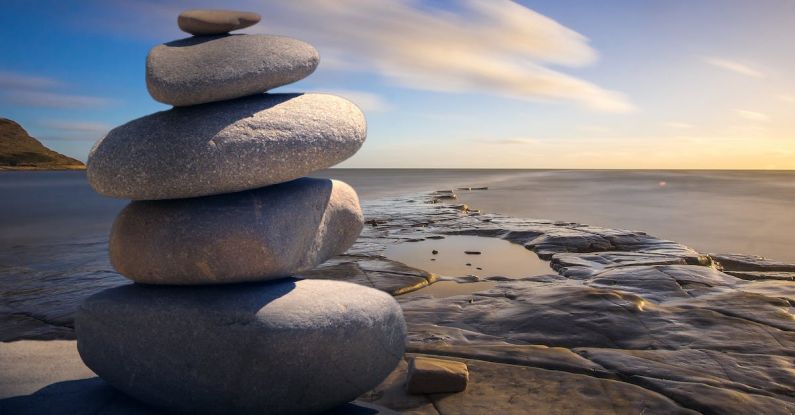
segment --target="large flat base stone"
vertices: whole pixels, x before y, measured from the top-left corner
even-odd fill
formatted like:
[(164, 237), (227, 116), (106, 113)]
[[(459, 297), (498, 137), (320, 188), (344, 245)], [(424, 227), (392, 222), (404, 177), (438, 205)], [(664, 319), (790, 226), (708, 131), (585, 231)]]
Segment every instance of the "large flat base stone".
[[(118, 391), (99, 378), (82, 363), (77, 352), (76, 341), (61, 340), (57, 341), (22, 341), (0, 344), (0, 414), (7, 415), (25, 414), (30, 415), (59, 415), (63, 414), (76, 415), (156, 415), (169, 413), (135, 400)], [(356, 401), (324, 413), (327, 415), (392, 415), (398, 412), (370, 403)]]

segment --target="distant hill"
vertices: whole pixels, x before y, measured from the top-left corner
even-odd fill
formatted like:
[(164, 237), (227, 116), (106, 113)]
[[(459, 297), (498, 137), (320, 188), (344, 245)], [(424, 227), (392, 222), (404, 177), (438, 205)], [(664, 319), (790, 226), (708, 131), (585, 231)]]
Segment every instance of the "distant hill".
[(85, 169), (85, 165), (78, 160), (66, 156), (49, 149), (27, 133), (20, 125), (13, 121), (5, 118), (0, 118), (0, 170), (72, 170)]

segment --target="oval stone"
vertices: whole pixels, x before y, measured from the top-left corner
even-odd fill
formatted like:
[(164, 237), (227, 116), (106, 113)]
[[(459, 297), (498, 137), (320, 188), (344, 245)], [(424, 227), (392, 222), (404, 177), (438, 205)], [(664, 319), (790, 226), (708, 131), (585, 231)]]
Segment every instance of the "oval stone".
[(78, 351), (86, 365), (111, 385), (135, 398), (159, 407), (186, 413), (315, 413), (350, 401), (378, 385), (396, 366), (402, 357), (406, 338), (406, 328), (400, 307), (391, 296), (375, 289), (339, 281), (283, 279), (275, 282), (201, 287), (169, 287), (132, 284), (103, 291), (88, 298), (79, 308), (75, 321)]
[(186, 38), (154, 47), (149, 53), (146, 64), (146, 81), (149, 92), (156, 101), (176, 106), (186, 106), (231, 99), (259, 93), (303, 79), (315, 70), (319, 62), (318, 50), (305, 42), (285, 37), (265, 35), (225, 35), (219, 36)]
[(178, 26), (183, 31), (195, 35), (207, 35), (222, 34), (251, 26), (259, 22), (261, 18), (260, 14), (250, 12), (214, 9), (194, 9), (184, 11), (178, 15)]
[(328, 259), (344, 252), (355, 242), (363, 226), (363, 217), (355, 191), (342, 181), (304, 178), (290, 182), (249, 191), (201, 198), (160, 201), (133, 202), (123, 209), (113, 224), (109, 244), (111, 263), (118, 272), (136, 282), (152, 284), (208, 284), (266, 280), (285, 277), (313, 268)]
[(90, 152), (87, 163), (88, 181), (96, 191), (110, 197), (143, 200), (184, 198), (248, 190), (295, 179), (334, 165), (350, 157), (361, 147), (366, 137), (366, 123), (363, 114), (353, 103), (333, 95), (315, 94), (264, 94), (256, 96), (193, 107), (177, 108), (145, 116), (111, 130)]

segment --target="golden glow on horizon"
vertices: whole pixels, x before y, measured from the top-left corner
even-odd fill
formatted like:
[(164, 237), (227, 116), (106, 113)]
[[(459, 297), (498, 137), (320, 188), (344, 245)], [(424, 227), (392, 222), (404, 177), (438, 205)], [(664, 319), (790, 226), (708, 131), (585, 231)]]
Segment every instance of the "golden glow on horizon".
[[(716, 169), (739, 170), (795, 170), (795, 143), (789, 134), (768, 132), (756, 138), (747, 138), (743, 135), (710, 136), (680, 135), (665, 137), (646, 137), (537, 139), (525, 137), (517, 137), (491, 142), (484, 140), (464, 140), (458, 145), (437, 143), (429, 138), (419, 152), (414, 144), (393, 144), (374, 149), (362, 148), (365, 157), (357, 157), (339, 167), (416, 167), (461, 168), (520, 168), (628, 169)], [(379, 159), (383, 162), (377, 166), (366, 163), (368, 159)]]
[[(358, 104), (368, 117), (368, 140), (359, 153), (339, 167), (446, 168), (720, 169), (795, 169), (795, 54), (789, 52), (794, 35), (794, 2), (729, 2), (718, 10), (708, 3), (640, 2), (562, 4), (503, 0), (463, 0), (455, 2), (381, 1), (359, 0), (280, 2), (233, 0), (234, 9), (261, 11), (263, 22), (240, 33), (280, 34), (310, 42), (321, 52), (321, 66), (306, 80), (280, 88), (273, 92), (317, 91), (338, 94)], [(34, 48), (35, 38), (19, 37), (18, 60), (33, 58), (53, 63), (44, 67), (0, 67), (0, 107), (54, 150), (85, 160), (92, 143), (116, 124), (163, 108), (146, 98), (139, 69), (123, 71), (109, 80), (101, 62), (106, 52), (126, 68), (139, 68), (147, 46), (183, 35), (173, 21), (184, 6), (178, 0), (100, 2), (88, 10), (63, 15), (42, 9), (54, 21), (80, 21), (81, 25), (52, 27), (52, 41)], [(86, 36), (96, 36), (100, 26), (102, 34), (77, 55), (53, 52)], [(97, 80), (118, 85), (117, 89), (100, 88)], [(49, 30), (50, 21), (32, 22)], [(135, 40), (122, 45), (120, 39)]]

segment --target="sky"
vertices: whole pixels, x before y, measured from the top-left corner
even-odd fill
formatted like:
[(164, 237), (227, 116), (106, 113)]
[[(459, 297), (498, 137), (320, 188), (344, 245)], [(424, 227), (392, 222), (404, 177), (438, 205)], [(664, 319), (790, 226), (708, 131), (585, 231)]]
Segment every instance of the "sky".
[(228, 8), (261, 13), (262, 22), (240, 32), (287, 35), (312, 43), (322, 57), (314, 75), (271, 92), (326, 92), (346, 97), (364, 109), (368, 122), (368, 138), (361, 151), (339, 167), (455, 168), (756, 169), (795, 169), (795, 4), (795, 0), (549, 0), (545, 1), (471, 0), (448, 1), (392, 0), (198, 1), (113, 0), (4, 0), (0, 23), (0, 116), (14, 119), (47, 146), (84, 161), (93, 143), (114, 127), (148, 114), (170, 108), (149, 97), (144, 79), (146, 54), (157, 44), (189, 36), (176, 27), (176, 15), (188, 8)]

